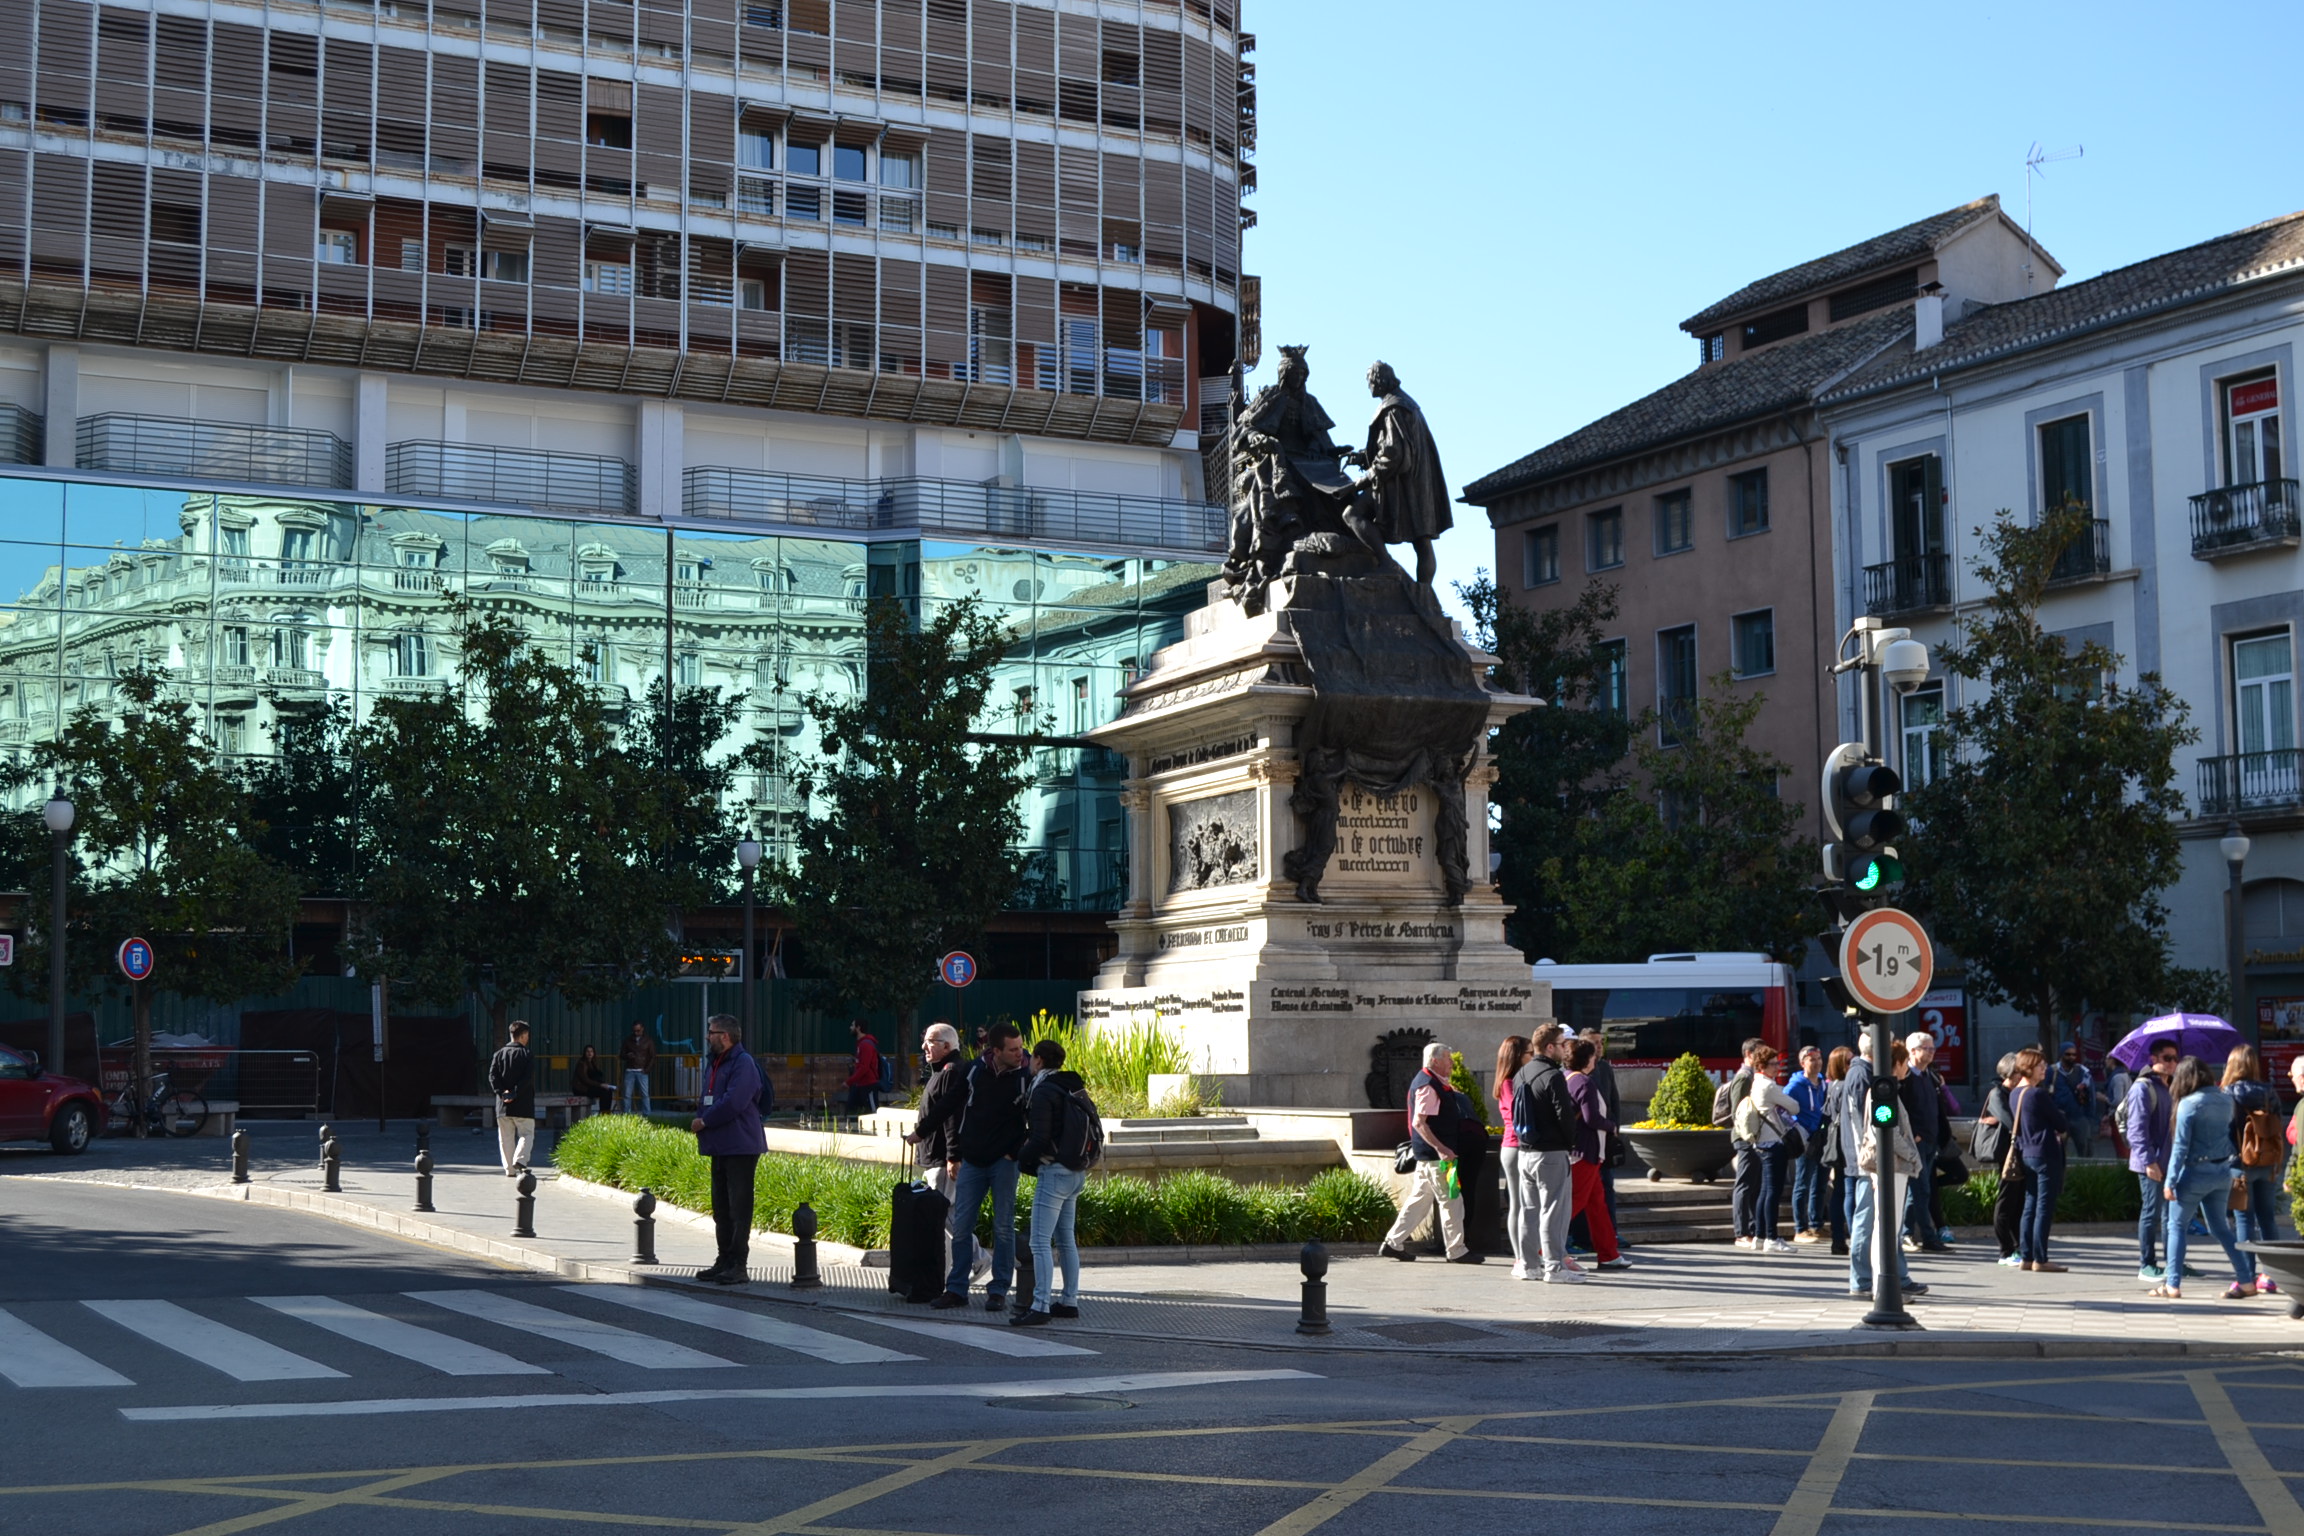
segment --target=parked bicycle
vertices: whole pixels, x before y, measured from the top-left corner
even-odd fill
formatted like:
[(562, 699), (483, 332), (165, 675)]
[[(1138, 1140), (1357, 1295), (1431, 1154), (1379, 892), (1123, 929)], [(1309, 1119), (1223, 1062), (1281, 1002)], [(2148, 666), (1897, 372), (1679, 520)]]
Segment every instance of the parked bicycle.
[(194, 1093), (174, 1091), (169, 1075), (162, 1071), (151, 1078), (151, 1091), (139, 1117), (131, 1102), (132, 1085), (123, 1088), (110, 1104), (111, 1129), (118, 1134), (134, 1134), (140, 1117), (148, 1134), (181, 1137), (197, 1136), (206, 1126), (210, 1113), (206, 1100)]

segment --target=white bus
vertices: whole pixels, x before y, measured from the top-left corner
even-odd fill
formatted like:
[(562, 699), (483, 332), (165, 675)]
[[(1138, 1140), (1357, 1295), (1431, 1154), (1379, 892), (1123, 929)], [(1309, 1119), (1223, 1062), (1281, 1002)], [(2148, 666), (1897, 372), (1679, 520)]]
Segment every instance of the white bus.
[(1796, 1011), (1791, 969), (1759, 953), (1691, 952), (1650, 955), (1645, 963), (1574, 965), (1538, 962), (1532, 975), (1552, 988), (1553, 1015), (1572, 1030), (1601, 1029), (1622, 1099), (1629, 1105), (1645, 1103), (1665, 1069), (1681, 1054), (1695, 1053), (1715, 1080), (1723, 1080), (1741, 1067), (1741, 1042), (1756, 1037), (1767, 1041), (1789, 1062)]

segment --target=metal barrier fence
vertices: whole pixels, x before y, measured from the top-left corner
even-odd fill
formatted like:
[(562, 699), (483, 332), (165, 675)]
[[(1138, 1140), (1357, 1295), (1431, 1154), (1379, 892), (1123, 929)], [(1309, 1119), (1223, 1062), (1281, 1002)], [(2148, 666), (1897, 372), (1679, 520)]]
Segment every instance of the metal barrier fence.
[(633, 467), (622, 459), (551, 451), (414, 440), (394, 443), (387, 448), (387, 491), (395, 497), (505, 503), (550, 510), (629, 515), (635, 502)]
[(341, 488), (353, 484), (352, 445), (326, 431), (234, 424), (106, 412), (79, 420), (74, 451), (79, 469), (138, 475), (179, 476), (257, 484)]
[(17, 404), (0, 405), (0, 461), (20, 464), (35, 465), (43, 462), (45, 437), (44, 417)]

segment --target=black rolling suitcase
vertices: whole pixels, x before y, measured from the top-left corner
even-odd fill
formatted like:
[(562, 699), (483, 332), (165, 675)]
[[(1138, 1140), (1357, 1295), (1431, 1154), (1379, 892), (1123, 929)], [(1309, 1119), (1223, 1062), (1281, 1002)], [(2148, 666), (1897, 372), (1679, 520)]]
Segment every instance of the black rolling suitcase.
[(889, 1289), (911, 1303), (927, 1303), (942, 1291), (945, 1278), (944, 1234), (950, 1201), (923, 1182), (897, 1183), (892, 1192)]

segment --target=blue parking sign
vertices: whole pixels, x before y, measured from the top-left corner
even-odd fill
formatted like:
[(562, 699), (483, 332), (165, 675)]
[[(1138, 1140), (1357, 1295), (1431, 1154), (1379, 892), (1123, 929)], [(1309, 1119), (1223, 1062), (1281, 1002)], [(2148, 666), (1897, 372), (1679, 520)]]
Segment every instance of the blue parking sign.
[(955, 950), (942, 957), (938, 965), (939, 976), (946, 985), (957, 989), (969, 986), (977, 976), (977, 962), (967, 952)]
[(150, 943), (140, 938), (130, 938), (120, 945), (117, 956), (119, 968), (128, 979), (139, 982), (149, 978), (154, 968), (154, 955)]

